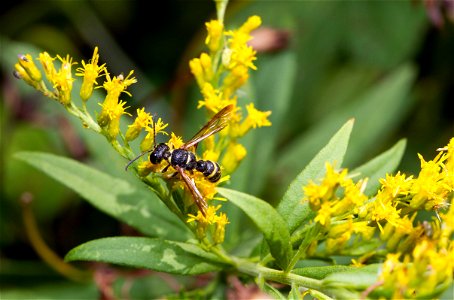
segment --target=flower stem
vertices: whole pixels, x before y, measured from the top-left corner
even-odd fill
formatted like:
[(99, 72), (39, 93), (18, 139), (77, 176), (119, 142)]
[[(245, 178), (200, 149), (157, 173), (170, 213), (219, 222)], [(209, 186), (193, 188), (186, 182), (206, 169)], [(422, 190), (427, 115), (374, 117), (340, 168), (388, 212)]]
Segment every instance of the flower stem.
[(216, 6), (217, 15), (217, 19), (222, 23), (223, 23), (225, 14), (225, 12), (228, 2), (228, 0), (215, 0)]
[(98, 133), (101, 133), (101, 129), (99, 125), (92, 119), (90, 115), (86, 114), (82, 111), (76, 106), (75, 106), (73, 102), (71, 102), (70, 105), (66, 106), (67, 111), (73, 115), (77, 117), (83, 122), (84, 126), (93, 130)]
[(56, 254), (44, 241), (38, 229), (34, 215), (30, 206), (33, 196), (29, 193), (24, 193), (21, 198), (23, 220), (26, 232), (31, 244), (40, 257), (51, 267), (59, 273), (68, 278), (75, 281), (84, 282), (90, 281), (92, 276), (91, 272), (78, 269), (67, 263)]
[(265, 280), (269, 280), (290, 285), (293, 284), (311, 289), (321, 290), (322, 286), (322, 281), (316, 279), (305, 277), (291, 273), (286, 273), (282, 271), (269, 268), (256, 264), (250, 262), (246, 260), (235, 258), (235, 266), (239, 271), (252, 276), (257, 277), (263, 278)]

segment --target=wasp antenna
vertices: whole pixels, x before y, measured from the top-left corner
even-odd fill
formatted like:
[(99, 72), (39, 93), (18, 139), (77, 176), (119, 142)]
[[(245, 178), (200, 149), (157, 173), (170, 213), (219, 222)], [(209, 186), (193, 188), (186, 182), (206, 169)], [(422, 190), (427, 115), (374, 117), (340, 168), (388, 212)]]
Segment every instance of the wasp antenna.
[(127, 171), (129, 166), (141, 157), (146, 154), (152, 151), (149, 150), (147, 151), (145, 151), (140, 154), (136, 157), (129, 161), (127, 165), (125, 167), (125, 171)]
[(155, 148), (156, 144), (156, 132), (154, 118), (157, 115), (153, 115), (155, 116), (152, 116), (152, 120), (153, 134), (153, 148)]

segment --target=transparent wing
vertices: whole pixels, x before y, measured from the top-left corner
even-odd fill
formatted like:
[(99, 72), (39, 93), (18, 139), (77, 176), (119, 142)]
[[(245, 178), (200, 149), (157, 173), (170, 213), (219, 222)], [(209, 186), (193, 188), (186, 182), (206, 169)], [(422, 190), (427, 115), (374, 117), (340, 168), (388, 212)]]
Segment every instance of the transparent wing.
[(197, 188), (193, 180), (186, 174), (182, 168), (175, 166), (175, 168), (178, 172), (190, 191), (196, 204), (203, 215), (204, 216), (206, 216), (207, 203), (200, 192)]
[(228, 105), (211, 118), (212, 119), (205, 124), (192, 138), (180, 147), (182, 149), (187, 149), (193, 146), (196, 146), (200, 142), (206, 138), (216, 133), (226, 127), (228, 124), (229, 119), (234, 107), (233, 105)]

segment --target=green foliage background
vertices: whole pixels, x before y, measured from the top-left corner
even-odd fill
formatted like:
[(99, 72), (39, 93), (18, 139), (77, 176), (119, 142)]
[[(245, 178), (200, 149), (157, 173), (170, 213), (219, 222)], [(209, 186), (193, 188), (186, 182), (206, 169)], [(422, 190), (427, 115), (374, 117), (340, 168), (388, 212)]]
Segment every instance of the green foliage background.
[[(419, 167), (416, 152), (432, 158), (436, 148), (445, 145), (454, 132), (454, 110), (452, 106), (454, 95), (454, 24), (447, 22), (443, 28), (436, 28), (429, 20), (423, 4), (417, 1), (325, 1), (263, 1), (253, 2), (233, 1), (227, 6), (226, 27), (240, 24), (251, 14), (261, 15), (263, 26), (283, 30), (290, 35), (285, 48), (269, 53), (259, 53), (256, 70), (246, 91), (260, 110), (272, 110), (272, 127), (259, 129), (244, 140), (249, 154), (227, 187), (258, 196), (275, 206), (290, 183), (347, 120), (356, 118), (344, 165), (353, 169), (391, 147), (401, 138), (407, 138), (407, 146), (399, 170), (411, 173)], [(58, 299), (96, 297), (97, 292), (93, 284), (82, 285), (68, 282), (41, 262), (29, 245), (22, 226), (19, 199), (22, 193), (31, 192), (34, 196), (33, 208), (46, 241), (62, 256), (75, 246), (92, 239), (116, 235), (134, 235), (138, 233), (89, 205), (62, 185), (13, 157), (17, 151), (42, 151), (73, 158), (133, 184), (137, 184), (130, 174), (123, 171), (124, 164), (103, 139), (83, 129), (77, 120), (67, 117), (61, 108), (12, 77), (13, 65), (19, 53), (31, 53), (35, 58), (40, 51), (63, 55), (68, 53), (77, 60), (90, 58), (94, 46), (99, 46), (101, 59), (115, 75), (133, 69), (139, 82), (131, 87), (132, 99), (126, 99), (132, 108), (144, 106), (170, 123), (170, 129), (188, 138), (199, 128), (202, 114), (194, 108), (200, 95), (193, 82), (187, 67), (189, 59), (198, 55), (204, 44), (204, 22), (213, 17), (214, 5), (211, 1), (165, 1), (150, 11), (137, 1), (22, 1), (4, 6), (0, 22), (2, 79), (1, 126), (1, 159), (0, 232), (1, 260), (0, 281), (3, 298), (29, 298), (34, 295)], [(226, 245), (235, 254), (248, 253), (255, 245), (256, 230), (234, 205), (226, 205), (231, 223), (228, 228)], [(146, 277), (136, 280), (131, 295), (137, 298), (152, 298), (168, 293), (158, 278)], [(150, 193), (150, 204), (163, 209)], [(66, 282), (57, 287), (54, 282)]]

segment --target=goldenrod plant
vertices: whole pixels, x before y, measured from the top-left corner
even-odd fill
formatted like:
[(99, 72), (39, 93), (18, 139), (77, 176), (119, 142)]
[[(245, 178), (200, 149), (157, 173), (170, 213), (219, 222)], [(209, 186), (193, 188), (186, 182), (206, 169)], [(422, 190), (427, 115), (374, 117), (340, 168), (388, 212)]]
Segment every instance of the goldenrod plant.
[[(189, 68), (199, 89), (198, 109), (202, 109), (206, 118), (199, 123), (206, 124), (195, 136), (199, 138), (187, 147), (188, 142), (172, 131), (172, 124), (156, 114), (141, 107), (131, 112), (129, 100), (133, 95), (127, 89), (133, 85), (140, 85), (133, 71), (113, 75), (100, 56), (100, 49), (95, 46), (91, 59), (77, 62), (70, 56), (52, 55), (43, 51), (37, 58), (25, 53), (18, 56), (14, 75), (61, 106), (69, 113), (79, 119), (83, 127), (103, 137), (123, 159), (128, 172), (132, 172), (143, 185), (132, 185), (127, 181), (104, 173), (74, 160), (45, 153), (19, 152), (15, 156), (63, 183), (98, 208), (137, 230), (141, 236), (117, 236), (88, 241), (68, 252), (63, 262), (52, 258), (36, 232), (31, 232), (36, 250), (63, 274), (74, 279), (89, 278), (93, 274), (57, 267), (77, 261), (92, 261), (182, 275), (211, 274), (210, 284), (166, 296), (171, 298), (216, 297), (217, 287), (225, 283), (225, 278), (239, 277), (245, 284), (253, 282), (268, 296), (280, 299), (366, 299), (437, 298), (452, 285), (454, 269), (454, 209), (452, 205), (454, 190), (454, 138), (434, 147), (435, 155), (428, 159), (419, 154), (420, 172), (412, 175), (392, 169), (400, 160), (406, 142), (400, 141), (394, 147), (354, 170), (348, 170), (342, 164), (355, 120), (348, 120), (292, 182), (276, 205), (271, 205), (273, 199), (264, 199), (229, 188), (229, 183), (245, 158), (252, 154), (241, 140), (251, 132), (271, 125), (269, 109), (244, 100), (244, 91), (252, 72), (260, 72), (256, 65), (257, 52), (250, 44), (252, 32), (261, 26), (262, 20), (258, 15), (249, 16), (238, 28), (230, 28), (224, 17), (228, 1), (216, 1), (217, 18), (206, 23), (205, 51), (189, 61)], [(229, 224), (234, 222), (223, 208), (225, 203), (232, 203), (248, 217), (258, 230), (258, 236), (249, 238), (252, 242), (250, 251), (238, 253), (224, 246)], [(150, 157), (158, 146), (157, 137), (169, 148), (156, 163)], [(194, 162), (187, 157), (181, 166), (172, 160), (179, 149), (195, 155)], [(88, 105), (95, 91), (105, 93), (104, 99), (94, 111)], [(198, 163), (210, 162), (220, 168), (203, 172), (194, 166)], [(34, 229), (28, 216), (29, 232)]]

